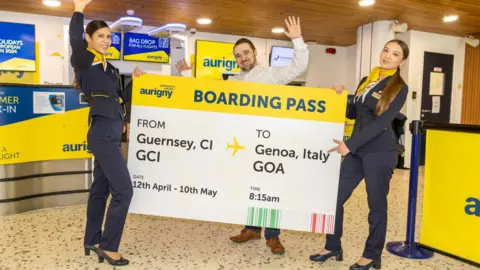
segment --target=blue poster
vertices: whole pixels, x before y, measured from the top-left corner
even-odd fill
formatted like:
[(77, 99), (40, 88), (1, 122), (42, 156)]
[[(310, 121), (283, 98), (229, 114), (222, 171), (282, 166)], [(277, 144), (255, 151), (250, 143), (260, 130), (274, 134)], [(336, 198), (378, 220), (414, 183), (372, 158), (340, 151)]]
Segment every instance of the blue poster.
[(36, 59), (35, 50), (35, 25), (1, 22), (0, 23), (0, 70), (11, 71), (36, 71), (36, 67), (35, 63)]
[(164, 38), (152, 37), (148, 35), (144, 34), (134, 33), (125, 33), (124, 38), (123, 59), (127, 61), (151, 62), (160, 63), (169, 63), (170, 49), (170, 41), (168, 38)]
[(45, 87), (27, 87), (5, 86), (0, 86), (0, 127), (2, 126), (24, 121), (48, 115), (62, 113), (88, 107), (88, 104), (83, 104), (79, 91), (73, 88)]
[(120, 60), (121, 44), (121, 40), (122, 36), (121, 33), (111, 33), (111, 41), (112, 41), (111, 45), (108, 50), (106, 55), (106, 59), (113, 60)]
[(69, 87), (63, 87), (5, 86), (0, 85), (0, 164), (14, 164), (28, 162), (85, 158), (91, 158), (86, 141), (88, 129), (88, 120), (89, 106), (81, 101), (80, 91)]

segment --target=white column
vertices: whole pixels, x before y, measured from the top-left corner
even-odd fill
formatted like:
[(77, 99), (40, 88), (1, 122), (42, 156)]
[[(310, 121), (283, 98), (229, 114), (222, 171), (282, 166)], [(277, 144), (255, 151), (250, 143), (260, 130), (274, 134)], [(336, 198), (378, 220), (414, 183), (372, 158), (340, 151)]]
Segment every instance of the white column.
[(176, 63), (180, 60), (183, 59), (187, 60), (187, 63), (189, 63), (189, 57), (187, 51), (187, 39), (185, 36), (178, 36), (181, 37), (185, 37), (184, 39), (175, 38), (173, 37), (169, 40), (171, 40), (171, 53), (170, 58), (171, 76), (181, 76), (181, 74), (177, 71), (176, 67)]
[(379, 65), (379, 58), (385, 44), (395, 38), (395, 34), (391, 29), (392, 21), (378, 21), (357, 27), (357, 51), (356, 72), (355, 81), (357, 86), (363, 77), (367, 76), (372, 68)]

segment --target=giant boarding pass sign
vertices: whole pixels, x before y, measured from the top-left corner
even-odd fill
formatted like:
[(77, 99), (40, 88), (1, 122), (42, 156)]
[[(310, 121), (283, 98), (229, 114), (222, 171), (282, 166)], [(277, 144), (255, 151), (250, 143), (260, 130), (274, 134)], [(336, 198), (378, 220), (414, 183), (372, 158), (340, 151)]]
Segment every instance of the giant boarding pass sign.
[(333, 139), (343, 139), (347, 93), (339, 95), (332, 90), (313, 88), (247, 83), (153, 75), (145, 75), (134, 80), (128, 164), (134, 188), (134, 195), (129, 212), (134, 213), (247, 225), (325, 233), (333, 234), (341, 156), (327, 151), (335, 145)]

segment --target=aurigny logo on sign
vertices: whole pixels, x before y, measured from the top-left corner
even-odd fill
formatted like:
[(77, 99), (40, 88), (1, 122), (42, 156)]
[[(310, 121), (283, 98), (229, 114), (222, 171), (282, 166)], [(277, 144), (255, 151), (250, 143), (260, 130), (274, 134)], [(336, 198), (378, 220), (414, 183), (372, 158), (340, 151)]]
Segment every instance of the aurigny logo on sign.
[(88, 151), (88, 146), (85, 142), (81, 144), (64, 144), (62, 150), (64, 152), (79, 152)]
[(163, 57), (161, 56), (147, 56), (147, 59), (160, 60), (162, 60)]
[(203, 67), (209, 67), (224, 68), (228, 71), (230, 71), (233, 69), (240, 68), (235, 60), (225, 60), (225, 57), (221, 58), (223, 59), (217, 59), (205, 58), (203, 62)]
[(16, 75), (16, 78), (19, 79), (23, 77), (24, 73), (23, 71), (0, 71), (0, 78), (2, 75), (3, 74), (7, 75), (9, 73)]
[(471, 215), (475, 216), (480, 217), (480, 199), (475, 198), (473, 197), (469, 197), (471, 198), (467, 198), (466, 201), (467, 205), (466, 205), (464, 210), (467, 215)]
[(160, 85), (159, 89), (155, 88), (156, 89), (141, 88), (140, 93), (142, 95), (152, 95), (158, 97), (156, 98), (161, 98), (165, 97), (169, 99), (170, 99), (172, 95), (174, 90), (175, 90), (175, 86), (171, 85)]

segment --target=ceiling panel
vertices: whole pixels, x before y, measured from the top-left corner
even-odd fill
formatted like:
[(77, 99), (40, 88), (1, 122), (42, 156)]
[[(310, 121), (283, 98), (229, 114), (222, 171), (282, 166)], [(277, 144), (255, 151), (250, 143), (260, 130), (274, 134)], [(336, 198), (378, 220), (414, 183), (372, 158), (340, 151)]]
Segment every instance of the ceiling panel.
[[(146, 25), (157, 26), (171, 22), (178, 22), (186, 24), (188, 28), (195, 27), (199, 31), (246, 36), (281, 39), (287, 38), (282, 34), (278, 35), (271, 33), (271, 28), (277, 26), (283, 26), (283, 19), (287, 16), (297, 16), (301, 18), (302, 29), (305, 40), (315, 41), (321, 44), (345, 46), (355, 44), (357, 27), (377, 20), (397, 20), (409, 24), (409, 29), (460, 36), (480, 33), (480, 0), (376, 0), (376, 4), (370, 7), (360, 7), (356, 0), (255, 0), (153, 0), (144, 0), (140, 1), (126, 0), (94, 0), (87, 8), (85, 12), (87, 19), (101, 19), (109, 21), (113, 21), (126, 14), (127, 9), (134, 9), (137, 16), (141, 17)], [(72, 13), (73, 7), (73, 1), (63, 0), (62, 6), (57, 8), (46, 7), (38, 0), (0, 0), (0, 10), (69, 17)], [(442, 19), (444, 15), (454, 13), (460, 16), (458, 21), (451, 23), (444, 23)], [(209, 17), (213, 19), (213, 24), (206, 26), (197, 25), (196, 21), (197, 17)]]

